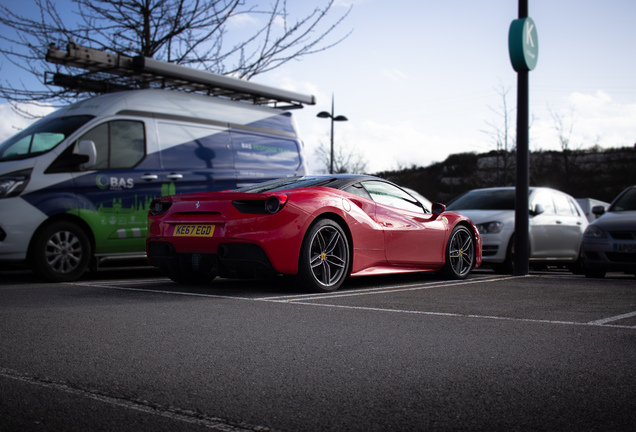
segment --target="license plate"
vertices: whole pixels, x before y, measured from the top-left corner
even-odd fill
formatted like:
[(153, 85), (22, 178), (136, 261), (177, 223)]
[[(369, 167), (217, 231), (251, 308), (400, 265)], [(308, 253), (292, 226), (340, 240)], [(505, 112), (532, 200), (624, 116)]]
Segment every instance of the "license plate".
[(616, 252), (625, 253), (636, 253), (636, 244), (632, 243), (620, 243), (616, 245), (616, 249), (615, 250)]
[(174, 230), (173, 236), (181, 236), (204, 237), (212, 237), (214, 233), (215, 225), (177, 225)]

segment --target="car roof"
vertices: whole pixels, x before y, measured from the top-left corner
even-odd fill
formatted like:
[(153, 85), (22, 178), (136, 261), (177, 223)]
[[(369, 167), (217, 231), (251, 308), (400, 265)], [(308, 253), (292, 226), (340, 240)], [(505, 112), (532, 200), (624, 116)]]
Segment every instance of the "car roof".
[(270, 185), (275, 186), (268, 191), (277, 190), (288, 190), (286, 186), (306, 182), (311, 183), (297, 188), (310, 187), (316, 187), (323, 186), (338, 190), (342, 190), (352, 184), (362, 181), (367, 181), (372, 180), (385, 182), (390, 184), (394, 184), (387, 180), (375, 176), (360, 174), (319, 174), (317, 175), (310, 175), (295, 177), (282, 178), (244, 187), (236, 190), (240, 192), (260, 192), (262, 188), (266, 188)]

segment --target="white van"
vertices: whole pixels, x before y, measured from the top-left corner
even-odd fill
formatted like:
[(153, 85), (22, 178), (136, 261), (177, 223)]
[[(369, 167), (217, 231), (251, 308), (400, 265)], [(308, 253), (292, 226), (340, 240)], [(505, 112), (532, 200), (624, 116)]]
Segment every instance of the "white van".
[(40, 120), (0, 145), (0, 263), (27, 262), (36, 273), (51, 281), (69, 281), (78, 279), (89, 267), (95, 268), (100, 260), (110, 257), (141, 256), (145, 253), (146, 222), (149, 202), (162, 195), (200, 191), (219, 191), (279, 177), (305, 175), (308, 167), (291, 112), (222, 98), (171, 90), (146, 89), (111, 93), (84, 100), (59, 110)]

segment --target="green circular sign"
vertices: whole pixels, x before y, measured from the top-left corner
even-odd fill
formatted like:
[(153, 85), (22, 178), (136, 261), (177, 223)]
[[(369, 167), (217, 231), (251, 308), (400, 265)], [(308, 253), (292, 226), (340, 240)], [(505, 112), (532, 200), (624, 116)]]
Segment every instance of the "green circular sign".
[(536, 27), (534, 22), (530, 17), (514, 20), (511, 24), (509, 34), (509, 49), (510, 57), (514, 70), (518, 72), (523, 71), (528, 71), (533, 70), (536, 66), (538, 55), (538, 51), (539, 47)]

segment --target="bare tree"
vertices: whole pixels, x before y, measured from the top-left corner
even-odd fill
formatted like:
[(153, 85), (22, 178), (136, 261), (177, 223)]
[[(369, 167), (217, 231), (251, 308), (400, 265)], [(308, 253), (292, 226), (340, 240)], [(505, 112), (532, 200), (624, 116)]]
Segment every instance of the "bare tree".
[[(366, 172), (367, 166), (367, 162), (363, 155), (355, 151), (355, 149), (345, 149), (341, 146), (337, 146), (334, 151), (334, 173), (362, 173)], [(331, 157), (331, 152), (330, 145), (322, 143), (320, 145), (315, 151), (317, 157), (324, 169), (318, 170), (327, 173), (329, 172)]]
[[(351, 6), (338, 16), (334, 10), (336, 0), (324, 0), (324, 5), (315, 7), (300, 18), (293, 18), (287, 0), (274, 0), (263, 7), (250, 0), (71, 0), (74, 10), (61, 12), (55, 0), (34, 0), (38, 10), (37, 16), (25, 16), (14, 11), (18, 8), (0, 5), (0, 56), (27, 74), (41, 76), (49, 65), (44, 61), (46, 52), (50, 45), (63, 46), (70, 40), (79, 45), (129, 56), (142, 56), (245, 79), (270, 71), (292, 60), (327, 50), (345, 39), (351, 32), (339, 37), (331, 37), (351, 11)], [(0, 84), (0, 95), (14, 104), (29, 101), (58, 102), (76, 96), (62, 89), (46, 86), (38, 90), (6, 81)], [(236, 26), (242, 19), (258, 22), (250, 33)], [(57, 65), (58, 72), (66, 67)]]
[(496, 109), (489, 107), (490, 110), (498, 117), (497, 120), (485, 122), (489, 128), (483, 131), (493, 139), (496, 145), (496, 186), (508, 185), (508, 176), (513, 159), (513, 154), (516, 149), (516, 140), (514, 137), (513, 123), (514, 117), (513, 118), (514, 109), (510, 108), (507, 100), (510, 87), (504, 87), (503, 83), (500, 83), (499, 87), (495, 89), (502, 100), (500, 107)]
[(570, 183), (572, 159), (574, 155), (571, 150), (578, 150), (580, 147), (576, 149), (572, 149), (572, 136), (574, 128), (575, 111), (574, 108), (570, 108), (568, 118), (562, 112), (558, 112), (549, 107), (548, 110), (552, 119), (553, 125), (558, 138), (563, 158), (563, 166), (565, 177), (565, 186), (568, 187)]
[(558, 112), (549, 107), (548, 108), (553, 124), (554, 128), (558, 138), (561, 150), (565, 152), (573, 150), (571, 147), (571, 141), (574, 128), (575, 111), (574, 108), (570, 108), (568, 119), (562, 112)]

